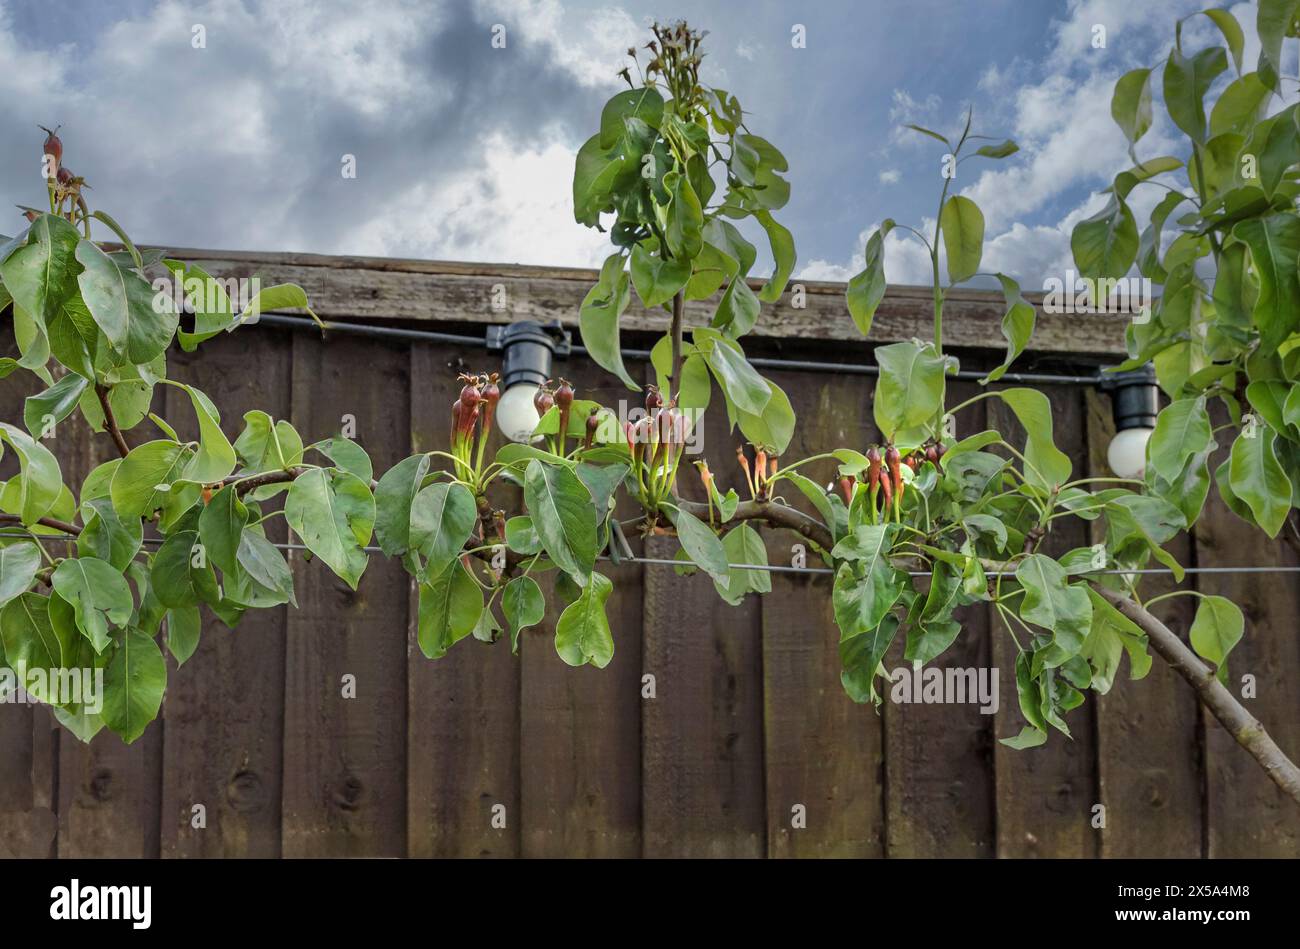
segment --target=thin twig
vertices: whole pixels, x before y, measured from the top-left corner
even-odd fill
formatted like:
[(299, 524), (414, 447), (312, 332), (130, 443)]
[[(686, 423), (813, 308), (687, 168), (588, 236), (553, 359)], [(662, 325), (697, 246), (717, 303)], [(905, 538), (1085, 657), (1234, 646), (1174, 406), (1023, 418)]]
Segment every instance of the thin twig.
[[(81, 531), (80, 527), (74, 524), (53, 518), (43, 517), (35, 521), (38, 525), (50, 528), (71, 535), (79, 535)], [(0, 523), (13, 524), (23, 524), (20, 515), (7, 514), (0, 514)]]
[(125, 458), (131, 450), (125, 439), (123, 434), (119, 427), (109, 399), (110, 388), (102, 384), (96, 384), (95, 391), (101, 405), (104, 418), (105, 427), (112, 437), (121, 456)]
[(267, 485), (291, 482), (309, 469), (305, 467), (295, 466), (287, 469), (250, 476), (233, 475), (218, 483), (223, 487), (233, 484), (237, 485), (236, 492), (239, 496), (243, 496), (250, 492)]
[[(834, 541), (830, 532), (821, 522), (810, 516), (778, 502), (753, 500), (740, 502), (730, 520), (736, 521), (751, 520), (763, 520), (774, 526), (790, 529), (806, 537), (825, 550), (829, 550), (834, 547)], [(708, 518), (708, 508), (705, 503), (682, 500), (676, 500), (677, 507), (700, 518)]]

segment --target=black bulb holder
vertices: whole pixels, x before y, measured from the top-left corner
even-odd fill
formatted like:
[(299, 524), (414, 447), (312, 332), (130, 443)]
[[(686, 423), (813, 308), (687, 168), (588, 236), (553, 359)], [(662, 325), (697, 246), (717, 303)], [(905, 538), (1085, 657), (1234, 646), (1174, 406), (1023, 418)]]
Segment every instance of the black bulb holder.
[(1159, 410), (1159, 391), (1153, 365), (1149, 363), (1136, 369), (1112, 373), (1102, 373), (1098, 387), (1111, 394), (1113, 418), (1116, 432), (1137, 428), (1154, 428)]
[(502, 350), (502, 392), (521, 383), (540, 385), (552, 377), (552, 366), (555, 356), (568, 357), (571, 347), (571, 336), (558, 322), (543, 324), (533, 321), (523, 320), (506, 325), (488, 327), (486, 340), (488, 350)]

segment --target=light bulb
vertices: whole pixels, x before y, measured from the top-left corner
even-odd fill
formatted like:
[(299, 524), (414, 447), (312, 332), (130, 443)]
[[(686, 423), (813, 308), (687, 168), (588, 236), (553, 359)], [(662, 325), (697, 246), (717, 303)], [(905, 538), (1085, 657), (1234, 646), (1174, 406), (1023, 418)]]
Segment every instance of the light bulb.
[(500, 398), (495, 411), (495, 421), (505, 436), (515, 442), (526, 443), (532, 440), (533, 433), (540, 419), (533, 403), (537, 390), (537, 385), (524, 382), (509, 387)]
[(1154, 429), (1147, 427), (1132, 427), (1118, 432), (1110, 442), (1107, 453), (1108, 464), (1115, 475), (1121, 478), (1141, 478), (1144, 472), (1146, 461), (1146, 447)]

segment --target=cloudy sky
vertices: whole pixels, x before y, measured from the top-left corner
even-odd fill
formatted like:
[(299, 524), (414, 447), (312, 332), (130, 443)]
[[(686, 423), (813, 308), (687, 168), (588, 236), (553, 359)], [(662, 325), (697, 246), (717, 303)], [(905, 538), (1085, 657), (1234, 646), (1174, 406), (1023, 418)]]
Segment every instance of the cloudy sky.
[[(941, 144), (899, 128), (907, 121), (957, 133), (968, 105), (974, 108), (974, 131), (1017, 139), (1023, 151), (1000, 162), (963, 163), (956, 185), (983, 207), (988, 226), (984, 263), (1036, 287), (1069, 266), (1068, 234), (1075, 221), (1101, 207), (1095, 192), (1126, 164), (1124, 143), (1109, 114), (1110, 87), (1123, 71), (1164, 59), (1176, 18), (1204, 7), (1204, 0), (833, 0), (819, 2), (684, 0), (673, 5), (635, 0), (215, 0), (209, 2), (0, 0), (0, 206), (42, 203), (39, 125), (63, 124), (66, 164), (92, 184), (92, 205), (110, 211), (139, 242), (166, 245), (592, 266), (609, 251), (605, 236), (573, 223), (570, 200), (573, 153), (596, 128), (601, 103), (619, 89), (626, 48), (647, 39), (646, 22), (683, 16), (708, 31), (705, 79), (734, 93), (751, 114), (751, 130), (772, 140), (789, 157), (793, 198), (779, 217), (793, 230), (805, 279), (845, 279), (859, 268), (865, 236), (884, 217), (931, 229), (940, 188)], [(890, 241), (885, 274), (894, 283), (927, 283), (925, 251), (900, 239)], [(1145, 157), (1170, 153), (1173, 127), (1157, 106), (1157, 122), (1142, 144)], [(1184, 45), (1196, 48), (1218, 35), (1202, 16), (1185, 28)], [(1253, 34), (1253, 3), (1232, 7)], [(356, 156), (356, 179), (340, 174), (344, 155)], [(806, 49), (791, 45), (794, 25), (804, 26)], [(505, 49), (491, 47), (496, 24), (505, 27)], [(1160, 194), (1134, 198), (1139, 216)], [(1105, 48), (1093, 47), (1097, 26), (1105, 28)]]

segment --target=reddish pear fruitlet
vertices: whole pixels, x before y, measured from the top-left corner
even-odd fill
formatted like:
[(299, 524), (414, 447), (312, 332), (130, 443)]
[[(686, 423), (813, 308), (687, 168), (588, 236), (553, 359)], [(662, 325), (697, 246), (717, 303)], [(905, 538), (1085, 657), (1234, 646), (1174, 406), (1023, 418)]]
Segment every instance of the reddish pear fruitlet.
[(538, 387), (537, 392), (534, 397), (534, 407), (540, 417), (545, 415), (554, 404), (554, 397), (551, 391), (543, 384)]
[(468, 375), (461, 375), (460, 380), (465, 382), (459, 397), (461, 402), (470, 407), (476, 406), (481, 397), (481, 392), (478, 386), (476, 377)]
[(663, 406), (663, 398), (657, 386), (653, 384), (649, 384), (646, 391), (645, 404), (646, 411), (652, 414)]
[(867, 482), (870, 491), (875, 492), (879, 486), (882, 461), (882, 457), (878, 447), (873, 445), (868, 450), (866, 454), (869, 463), (868, 468), (868, 477)]
[(51, 130), (42, 126), (37, 126), (48, 134), (43, 144), (43, 157), (47, 155), (53, 157), (54, 161), (54, 167), (56, 171), (61, 167), (63, 152), (62, 140), (57, 136), (58, 126), (55, 130)]
[(892, 483), (890, 487), (894, 489), (886, 494), (900, 494), (902, 485), (901, 464), (901, 457), (897, 448), (893, 445), (889, 445), (885, 453), (885, 460)]

